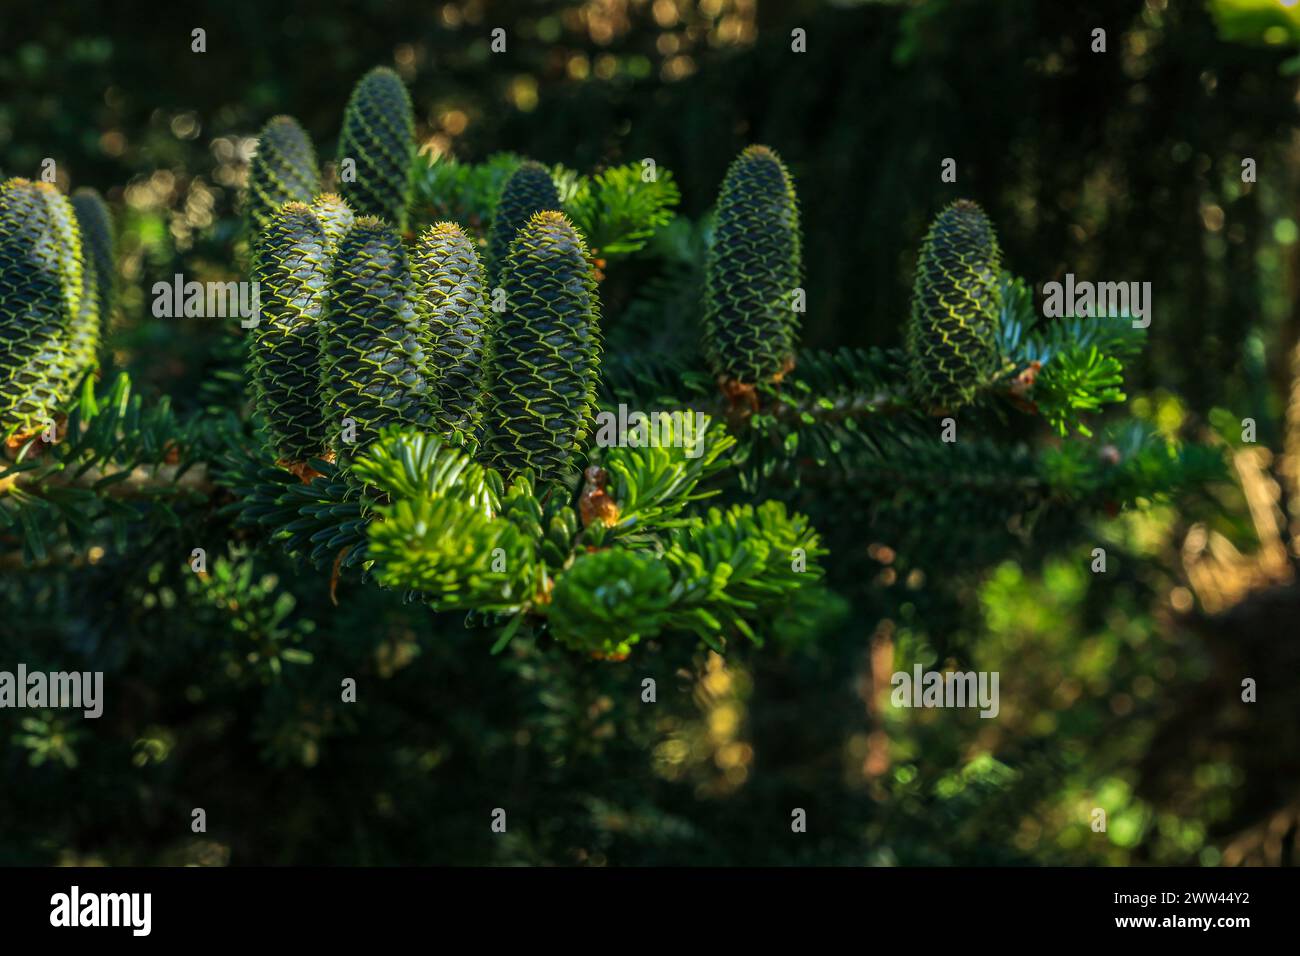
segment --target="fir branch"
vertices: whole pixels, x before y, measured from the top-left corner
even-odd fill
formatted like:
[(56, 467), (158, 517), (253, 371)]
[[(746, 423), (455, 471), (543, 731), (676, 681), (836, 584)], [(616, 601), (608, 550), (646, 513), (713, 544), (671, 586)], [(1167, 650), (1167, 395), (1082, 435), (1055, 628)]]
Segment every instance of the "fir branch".
[[(647, 423), (636, 447), (620, 444), (605, 451), (600, 460), (611, 476), (610, 494), (617, 508), (607, 529), (615, 536), (675, 527), (688, 522), (682, 513), (693, 503), (717, 493), (699, 490), (701, 484), (731, 465), (729, 454), (736, 445), (736, 440), (704, 415), (697, 423), (689, 410), (684, 413), (658, 413), (654, 422)], [(652, 445), (648, 441), (653, 434), (657, 442)]]
[(608, 168), (590, 178), (581, 178), (575, 183), (570, 197), (562, 199), (565, 211), (587, 240), (594, 254), (607, 259), (627, 255), (642, 250), (660, 227), (667, 225), (673, 217), (673, 209), (680, 200), (680, 193), (668, 169), (655, 169), (653, 179), (646, 179), (641, 162)]
[(123, 373), (103, 396), (95, 396), (93, 376), (85, 378), (79, 400), (71, 407), (55, 442), (43, 442), (44, 433), (31, 436), (13, 449), (12, 458), (0, 468), (0, 527), (16, 533), (27, 563), (46, 561), (51, 545), (66, 538), (79, 547), (93, 540), (111, 538), (119, 551), (125, 547), (128, 529), (157, 522), (175, 527), (181, 522), (171, 504), (205, 502), (212, 489), (203, 463), (225, 444), (236, 425), (227, 417), (178, 419), (166, 398), (147, 406), (132, 392), (129, 378)]

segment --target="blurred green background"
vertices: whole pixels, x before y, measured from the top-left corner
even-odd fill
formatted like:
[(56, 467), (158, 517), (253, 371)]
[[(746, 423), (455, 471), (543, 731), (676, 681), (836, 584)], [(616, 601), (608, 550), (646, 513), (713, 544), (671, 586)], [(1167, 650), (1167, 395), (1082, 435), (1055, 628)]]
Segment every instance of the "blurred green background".
[[(0, 718), (0, 863), (1271, 864), (1300, 861), (1300, 613), (1290, 500), (1292, 354), (1300, 337), (1296, 9), (1267, 0), (930, 0), (923, 2), (704, 0), (284, 3), (231, 1), (114, 22), (97, 3), (60, 2), (6, 9), (0, 44), (0, 170), (33, 177), (51, 156), (64, 186), (97, 186), (119, 214), (122, 305), (111, 339), (114, 360), (147, 392), (201, 410), (229, 362), (229, 334), (213, 322), (148, 320), (145, 293), (157, 279), (235, 277), (238, 198), (257, 128), (277, 112), (297, 116), (329, 159), (350, 87), (371, 65), (390, 64), (408, 81), (425, 150), (473, 162), (505, 149), (584, 170), (651, 157), (675, 174), (687, 218), (707, 214), (728, 163), (750, 141), (774, 146), (790, 166), (801, 196), (809, 302), (804, 344), (818, 348), (898, 344), (916, 249), (930, 217), (957, 196), (979, 200), (998, 226), (1008, 265), (1037, 285), (1066, 274), (1153, 283), (1151, 341), (1129, 384), (1135, 410), (1171, 437), (1223, 446), (1233, 479), (1190, 499), (1110, 517), (1014, 553), (970, 553), (956, 570), (894, 569), (895, 555), (856, 512), (804, 501), (827, 539), (833, 599), (820, 606), (817, 627), (722, 659), (686, 648), (653, 648), (606, 667), (548, 651), (489, 658), (482, 634), (425, 615), (391, 595), (354, 587), (333, 608), (325, 581), (237, 541), (202, 583), (174, 566), (194, 536), (145, 543), (129, 560), (102, 554), (67, 574), (4, 571), (1, 661), (64, 661), (52, 648), (69, 648), (106, 670), (123, 703), (103, 720)], [(1001, 672), (1001, 716), (889, 708), (889, 672), (944, 664)], [(257, 650), (263, 634), (310, 649), (314, 663), (273, 669)], [(634, 264), (604, 291), (627, 299), (654, 270)], [(369, 688), (354, 708), (336, 703), (341, 674)], [(1106, 576), (1089, 573), (1089, 550), (1099, 542), (1115, 557)], [(1240, 443), (1241, 418), (1258, 420), (1260, 444)], [(506, 836), (488, 831), (491, 808), (509, 810)], [(189, 832), (190, 807), (207, 809), (208, 834)], [(640, 681), (658, 679), (659, 704), (641, 704)], [(808, 810), (809, 833), (790, 833), (791, 808)], [(507, 28), (507, 52), (490, 53), (489, 30)], [(1259, 702), (1240, 702), (1244, 677), (1260, 682)], [(807, 54), (790, 54), (793, 28), (807, 30)], [(957, 159), (958, 183), (940, 182), (943, 158)], [(1092, 808), (1107, 808), (1108, 831), (1091, 830)], [(191, 53), (193, 28), (206, 29), (207, 53)], [(1242, 159), (1255, 159), (1258, 182), (1242, 183)], [(214, 513), (201, 533), (232, 536)], [(1091, 52), (1093, 29), (1106, 30), (1106, 53)]]

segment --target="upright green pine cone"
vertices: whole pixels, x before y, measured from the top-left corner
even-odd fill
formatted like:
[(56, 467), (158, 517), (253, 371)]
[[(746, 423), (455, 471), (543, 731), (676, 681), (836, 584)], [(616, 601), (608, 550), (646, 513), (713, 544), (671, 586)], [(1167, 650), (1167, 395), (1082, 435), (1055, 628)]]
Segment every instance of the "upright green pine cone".
[[(345, 112), (339, 145), (340, 191), (358, 216), (379, 216), (400, 230), (405, 228), (410, 189), (410, 172), (415, 146), (415, 125), (410, 97), (399, 76), (389, 68), (377, 67), (365, 75), (354, 88)], [(356, 165), (352, 171), (346, 166), (349, 160)]]
[[(425, 425), (429, 417), (429, 396), (419, 323), (413, 307), (411, 283), (405, 250), (397, 233), (377, 217), (359, 217), (340, 242), (330, 276), (325, 326), (322, 330), (322, 382), (324, 387), (329, 441), (340, 457), (351, 458), (365, 449), (382, 427), (390, 424)], [(355, 442), (347, 441), (353, 431), (345, 420), (354, 422)]]
[(251, 164), (244, 210), (244, 218), (248, 237), (252, 243), (262, 235), (274, 214), (288, 201), (310, 202), (319, 190), (320, 178), (314, 149), (308, 135), (296, 120), (288, 116), (277, 116), (268, 121), (259, 134), (257, 152)]
[(73, 361), (70, 342), (76, 311), (66, 280), (68, 256), (57, 228), (50, 222), (48, 193), (54, 187), (16, 178), (0, 184), (0, 436), (6, 438), (41, 428), (67, 394)]
[(317, 197), (311, 207), (324, 232), (331, 257), (342, 238), (354, 222), (355, 217), (353, 211), (341, 197), (333, 193), (324, 193)]
[(105, 202), (96, 190), (84, 187), (75, 191), (71, 198), (71, 203), (80, 226), (86, 263), (93, 271), (99, 321), (99, 337), (101, 342), (107, 337), (116, 294), (115, 240), (112, 216)]
[(996, 342), (1001, 305), (999, 244), (992, 223), (977, 203), (961, 199), (944, 209), (931, 225), (922, 246), (916, 267), (911, 315), (906, 338), (911, 386), (918, 398), (933, 408), (952, 411), (970, 402), (980, 383), (993, 372), (998, 358)]
[(714, 239), (706, 265), (704, 350), (714, 373), (720, 378), (753, 385), (779, 377), (793, 358), (798, 329), (793, 297), (801, 281), (802, 264), (798, 204), (791, 177), (777, 154), (766, 146), (748, 146), (731, 165), (723, 181), (717, 207)]
[(254, 330), (250, 359), (257, 407), (267, 422), (272, 448), (279, 459), (286, 463), (299, 463), (325, 455), (327, 444), (320, 366), (321, 321), (333, 254), (324, 229), (311, 208), (299, 202), (286, 203), (271, 220), (259, 243), (252, 274), (259, 285), (260, 319)]
[(506, 258), (502, 279), (507, 304), (495, 337), (486, 423), (488, 453), (495, 466), (510, 473), (531, 469), (544, 481), (569, 477), (575, 472), (572, 456), (582, 448), (589, 433), (599, 370), (600, 338), (597, 287), (582, 238), (562, 213), (549, 211), (537, 213), (519, 233)]
[(57, 256), (66, 305), (70, 319), (69, 333), (66, 341), (68, 354), (67, 379), (62, 391), (65, 395), (73, 389), (87, 370), (97, 366), (99, 335), (99, 314), (93, 267), (84, 260), (81, 230), (75, 211), (70, 201), (52, 184), (36, 182), (35, 186), (44, 202), (52, 240), (51, 248)]
[(58, 270), (66, 307), (70, 316), (77, 316), (80, 312), (81, 301), (85, 286), (80, 230), (73, 209), (68, 201), (52, 183), (34, 182), (30, 186), (43, 203), (49, 241), (39, 244), (43, 254), (50, 255)]
[(507, 180), (494, 212), (488, 236), (488, 263), (493, 285), (499, 284), (503, 267), (513, 241), (521, 228), (538, 212), (560, 209), (559, 197), (549, 171), (540, 163), (528, 159)]
[(472, 241), (456, 223), (442, 222), (431, 226), (420, 238), (412, 260), (421, 328), (426, 337), (431, 387), (441, 411), (438, 424), (445, 433), (455, 429), (474, 437), (481, 420), (487, 347), (492, 323), (486, 296), (486, 278)]

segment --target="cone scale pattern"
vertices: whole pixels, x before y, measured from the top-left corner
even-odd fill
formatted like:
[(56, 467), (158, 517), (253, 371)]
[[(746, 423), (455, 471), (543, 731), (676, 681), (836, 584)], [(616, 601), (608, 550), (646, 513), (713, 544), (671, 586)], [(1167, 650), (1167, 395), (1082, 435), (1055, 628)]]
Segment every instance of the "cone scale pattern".
[(471, 239), (457, 224), (444, 222), (433, 225), (421, 236), (413, 257), (413, 271), (418, 297), (421, 328), (426, 337), (431, 387), (440, 410), (439, 425), (446, 433), (454, 429), (473, 436), (480, 424), (487, 347), (492, 326), (486, 295), (486, 276)]
[(69, 345), (80, 285), (67, 289), (68, 257), (57, 228), (51, 224), (49, 215), (51, 186), (13, 178), (0, 185), (0, 432), (6, 438), (41, 428), (67, 394), (73, 358)]
[(565, 479), (574, 474), (573, 455), (581, 449), (590, 430), (598, 374), (600, 349), (599, 308), (595, 281), (582, 237), (562, 213), (549, 211), (535, 214), (512, 244), (503, 269), (502, 283), (507, 303), (495, 340), (487, 419), (488, 453), (495, 466), (512, 473), (531, 468), (542, 480)]
[(80, 315), (85, 285), (85, 274), (80, 229), (74, 212), (69, 202), (52, 184), (38, 182), (31, 184), (44, 204), (46, 222), (51, 242), (48, 247), (56, 259), (66, 308), (70, 317)]
[(324, 232), (327, 244), (332, 256), (342, 238), (351, 226), (355, 217), (352, 209), (341, 197), (332, 192), (319, 195), (312, 204), (311, 208)]
[(909, 362), (909, 378), (913, 392), (933, 408), (952, 411), (970, 402), (981, 382), (993, 371), (997, 360), (996, 338), (1000, 312), (1000, 251), (993, 225), (978, 204), (961, 199), (944, 209), (931, 225), (922, 246), (916, 267), (911, 314), (906, 340)]
[[(341, 178), (340, 191), (357, 215), (380, 217), (400, 230), (404, 228), (410, 192), (410, 172), (415, 143), (415, 125), (410, 98), (399, 76), (389, 68), (377, 67), (365, 75), (354, 88), (345, 112), (339, 145)], [(355, 179), (343, 166), (348, 159), (355, 163)]]
[(710, 249), (706, 273), (705, 352), (714, 373), (718, 378), (752, 385), (779, 377), (792, 358), (798, 330), (793, 304), (794, 290), (800, 286), (802, 270), (798, 204), (791, 178), (777, 154), (765, 146), (750, 146), (733, 162), (724, 179), (718, 201), (713, 245)]
[(51, 184), (37, 183), (45, 203), (49, 223), (59, 250), (60, 270), (68, 313), (71, 317), (67, 345), (69, 356), (65, 394), (76, 386), (86, 371), (97, 366), (100, 324), (94, 266), (85, 260), (81, 228), (73, 204)]
[(251, 163), (244, 215), (249, 237), (254, 240), (264, 232), (272, 216), (288, 201), (310, 202), (319, 190), (320, 180), (315, 153), (309, 137), (297, 121), (289, 116), (277, 116), (268, 121), (259, 134), (257, 152)]
[[(376, 217), (359, 217), (340, 241), (328, 287), (327, 319), (322, 332), (322, 380), (324, 387), (329, 441), (340, 457), (349, 458), (363, 450), (384, 426), (391, 424), (426, 426), (431, 411), (419, 323), (413, 307), (411, 281), (405, 250), (397, 233)], [(355, 443), (348, 443), (346, 418), (355, 424)]]
[(282, 462), (299, 463), (324, 456), (327, 444), (320, 371), (321, 321), (332, 258), (326, 234), (312, 209), (302, 203), (289, 202), (271, 220), (259, 243), (253, 276), (259, 284), (260, 314), (253, 335), (251, 358), (256, 403), (267, 424), (273, 451)]
[(507, 180), (495, 209), (488, 237), (488, 255), (493, 285), (498, 284), (511, 244), (522, 227), (538, 212), (560, 209), (559, 197), (550, 173), (541, 163), (530, 160), (523, 163)]

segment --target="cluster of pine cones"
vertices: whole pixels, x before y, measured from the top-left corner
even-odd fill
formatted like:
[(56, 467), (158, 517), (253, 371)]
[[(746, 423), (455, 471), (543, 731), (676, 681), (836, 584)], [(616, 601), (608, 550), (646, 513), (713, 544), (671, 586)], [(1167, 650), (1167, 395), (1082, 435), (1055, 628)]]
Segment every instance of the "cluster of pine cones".
[(320, 194), (314, 151), (305, 132), (289, 117), (276, 117), (262, 130), (245, 208), (261, 305), (251, 356), (257, 403), (267, 425), (274, 452), (288, 468), (333, 455), (344, 461), (362, 451), (388, 424), (422, 427), (482, 451), (479, 456), (508, 474), (530, 469), (543, 480), (565, 477), (590, 427), (599, 370), (599, 302), (585, 241), (564, 215), (550, 173), (538, 163), (525, 163), (507, 181), (489, 237), (489, 263), (481, 262), (473, 239), (455, 222), (434, 223), (408, 248), (404, 240), (415, 129), (409, 97), (395, 73), (380, 67), (361, 79), (346, 109), (339, 149), (340, 195)]
[(49, 427), (85, 375), (98, 367), (99, 346), (114, 303), (113, 224), (105, 203), (93, 189), (79, 189), (69, 200), (51, 183), (12, 178), (0, 183), (0, 437), (13, 445)]
[[(416, 131), (410, 98), (397, 73), (381, 66), (359, 80), (345, 111), (339, 146), (339, 194), (323, 193), (315, 152), (306, 131), (289, 116), (274, 117), (261, 131), (243, 209), (260, 307), (250, 355), (255, 399), (281, 465), (308, 477), (312, 458), (347, 460), (363, 450), (387, 424), (419, 426), (476, 451), (478, 458), (509, 475), (529, 469), (542, 481), (574, 477), (574, 460), (591, 431), (601, 352), (600, 307), (589, 249), (563, 211), (550, 171), (534, 161), (523, 163), (507, 181), (490, 227), (485, 264), (471, 236), (453, 222), (438, 222), (406, 242)], [(100, 197), (86, 189), (67, 199), (52, 185), (13, 178), (0, 185), (0, 419), (6, 439), (33, 433), (48, 422), (93, 367), (113, 296), (112, 220)], [(781, 380), (795, 365), (802, 265), (798, 201), (790, 174), (774, 150), (751, 145), (731, 165), (722, 184), (706, 270), (704, 353), (724, 393), (734, 396)], [(1001, 256), (993, 226), (977, 204), (959, 200), (936, 217), (920, 251), (906, 340), (910, 391), (929, 409), (954, 410), (968, 403), (997, 364)]]

